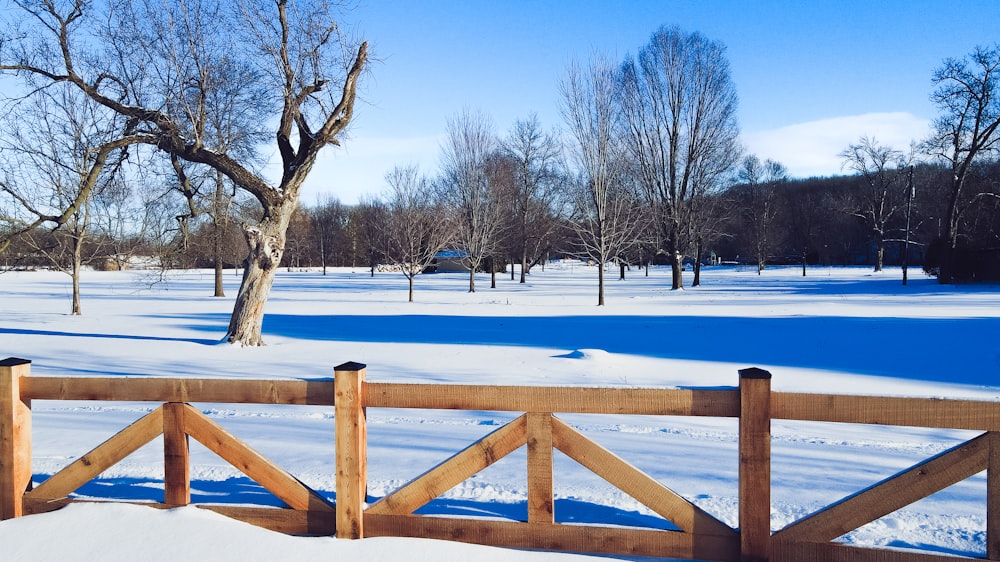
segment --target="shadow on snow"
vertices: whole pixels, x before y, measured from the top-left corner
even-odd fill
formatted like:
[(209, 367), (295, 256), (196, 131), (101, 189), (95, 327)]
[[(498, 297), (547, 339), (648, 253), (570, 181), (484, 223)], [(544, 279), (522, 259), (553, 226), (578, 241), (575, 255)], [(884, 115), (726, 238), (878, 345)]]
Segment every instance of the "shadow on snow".
[[(669, 530), (679, 530), (672, 523), (656, 516), (570, 499), (556, 499), (554, 506), (557, 522), (584, 524), (606, 524)], [(191, 480), (191, 503), (214, 504), (236, 504), (279, 507), (287, 507), (283, 502), (257, 483), (247, 477), (238, 477), (220, 481)], [(123, 478), (96, 478), (78, 489), (74, 496), (80, 498), (140, 502), (163, 502), (163, 481), (158, 479), (121, 477)], [(527, 506), (525, 501), (507, 503), (461, 499), (437, 498), (414, 512), (420, 515), (458, 517), (486, 517), (522, 521), (527, 521)], [(335, 502), (335, 492), (318, 490), (319, 494), (331, 502)], [(34, 475), (35, 481), (42, 481), (50, 475)], [(371, 503), (380, 498), (369, 497), (367, 502)]]
[[(415, 315), (328, 315), (312, 316), (269, 314), (264, 321), (265, 336), (278, 336), (296, 339), (349, 342), (492, 345), (551, 348), (568, 350), (599, 349), (616, 353), (662, 358), (796, 367), (974, 385), (997, 385), (996, 373), (1000, 371), (1000, 349), (994, 336), (1000, 332), (1000, 318), (927, 319), (921, 318), (816, 317), (812, 316), (767, 318), (676, 316), (607, 316), (495, 317)], [(190, 326), (195, 329), (209, 329), (205, 326)]]

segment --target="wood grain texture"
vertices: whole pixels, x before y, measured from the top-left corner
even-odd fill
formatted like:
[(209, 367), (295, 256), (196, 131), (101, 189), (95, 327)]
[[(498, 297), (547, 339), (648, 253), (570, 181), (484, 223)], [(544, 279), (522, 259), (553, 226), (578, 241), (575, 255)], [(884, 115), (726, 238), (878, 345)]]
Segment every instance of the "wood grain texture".
[(738, 536), (699, 535), (681, 532), (615, 527), (565, 525), (548, 523), (532, 523), (488, 520), (444, 518), (408, 515), (385, 515), (366, 513), (365, 524), (369, 536), (419, 537), (504, 547), (615, 554), (621, 555), (737, 562), (739, 558)]
[(110, 377), (30, 377), (21, 391), (28, 399), (175, 402), (247, 403), (264, 404), (313, 405), (333, 405), (333, 381), (328, 379), (306, 380), (207, 379), (200, 378)]
[(990, 456), (990, 434), (984, 434), (946, 451), (829, 506), (780, 530), (774, 537), (781, 540), (819, 542), (830, 541), (844, 534), (987, 469)]
[(293, 509), (323, 511), (333, 511), (334, 507), (321, 496), (277, 465), (238, 439), (201, 412), (185, 403), (183, 416), (185, 427), (185, 432), (275, 495)]
[(1000, 560), (1000, 433), (990, 432), (989, 437), (990, 456), (987, 477), (987, 558)]
[[(796, 542), (780, 540), (773, 541), (770, 562), (959, 562), (963, 560), (973, 560), (984, 561), (984, 559), (944, 555), (938, 555), (910, 550), (893, 550), (867, 547), (861, 547), (835, 543)], [(989, 560), (995, 562), (996, 558)]]
[(741, 544), (741, 558), (743, 562), (769, 561), (771, 540), (770, 524), (771, 504), (771, 378), (769, 373), (760, 369), (743, 369), (740, 374), (739, 462), (738, 492), (739, 496), (739, 524)]
[(781, 419), (940, 428), (964, 429), (982, 431), (1000, 431), (1000, 402), (929, 398), (912, 398), (775, 392), (772, 396), (772, 415), (774, 419)]
[(736, 390), (700, 390), (664, 389), (506, 386), (373, 383), (366, 383), (366, 406), (373, 407), (478, 410), (528, 412), (585, 413), (737, 417), (739, 410), (738, 394)]
[(65, 497), (161, 434), (163, 429), (163, 407), (161, 406), (141, 418), (106, 441), (47, 479), (24, 497), (41, 500), (51, 500)]
[(734, 537), (737, 532), (646, 474), (569, 426), (557, 418), (552, 418), (553, 440), (555, 447), (579, 463), (688, 533)]
[(190, 458), (188, 436), (185, 431), (184, 414), (184, 405), (180, 403), (168, 403), (163, 406), (164, 487), (164, 503), (170, 505), (181, 506), (190, 504)]
[(335, 369), (334, 389), (335, 395), (334, 413), (335, 433), (337, 538), (359, 539), (364, 537), (363, 516), (367, 484), (367, 430), (364, 403), (364, 390), (365, 368), (359, 364), (344, 364)]
[(527, 430), (526, 415), (522, 415), (488, 435), (371, 505), (366, 512), (376, 514), (408, 514), (517, 449), (526, 443)]
[(528, 522), (554, 522), (553, 473), (553, 456), (552, 415), (548, 413), (528, 413), (526, 418), (527, 470), (527, 498)]
[(30, 376), (30, 361), (14, 358), (7, 358), (0, 362), (0, 520), (21, 516), (25, 514), (23, 508), (23, 495), (30, 486), (32, 477), (31, 464), (31, 421), (30, 400), (23, 398), (22, 384)]

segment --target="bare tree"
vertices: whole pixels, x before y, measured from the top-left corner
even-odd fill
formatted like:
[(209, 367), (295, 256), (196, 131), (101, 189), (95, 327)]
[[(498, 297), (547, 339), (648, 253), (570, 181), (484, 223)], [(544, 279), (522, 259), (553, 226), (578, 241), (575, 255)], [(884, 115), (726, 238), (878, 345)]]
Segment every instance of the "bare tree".
[(685, 33), (675, 27), (662, 27), (654, 33), (635, 61), (629, 57), (622, 66), (621, 81), (626, 144), (638, 171), (638, 177), (659, 228), (664, 251), (670, 256), (672, 267), (672, 285), (674, 289), (682, 288), (682, 261), (692, 242), (694, 203), (699, 196), (719, 187), (719, 183), (739, 156), (736, 89), (731, 79), (724, 46), (697, 33)]
[(387, 245), (385, 237), (387, 230), (388, 213), (384, 203), (379, 199), (371, 197), (363, 197), (351, 211), (349, 219), (349, 228), (356, 251), (351, 253), (364, 256), (369, 268), (371, 277), (373, 277), (380, 260), (384, 258), (384, 249)]
[(976, 163), (997, 149), (1000, 136), (997, 130), (1000, 125), (1000, 95), (997, 88), (1000, 77), (1000, 46), (976, 48), (968, 57), (961, 59), (949, 58), (934, 73), (932, 80), (936, 87), (931, 98), (942, 113), (935, 121), (933, 135), (922, 145), (926, 152), (945, 161), (951, 169), (951, 180), (949, 185), (944, 236), (947, 242), (939, 274), (939, 282), (945, 284), (953, 282), (955, 251), (958, 245), (963, 217), (967, 210), (986, 197), (999, 197), (988, 191), (966, 193), (967, 181)]
[(491, 161), (496, 155), (497, 143), (492, 121), (485, 113), (465, 110), (447, 123), (447, 139), (442, 149), (442, 192), (449, 205), (459, 213), (457, 244), (464, 253), (464, 260), (469, 269), (469, 292), (475, 292), (475, 272), (497, 251), (504, 210), (497, 192), (497, 181), (491, 181), (490, 172)]
[(428, 179), (421, 175), (416, 165), (395, 167), (386, 174), (386, 181), (389, 187), (385, 203), (387, 214), (385, 241), (387, 245), (385, 255), (400, 268), (409, 283), (409, 303), (414, 301), (414, 279), (431, 265), (440, 251), (453, 241), (455, 232), (454, 222), (445, 206), (437, 202), (432, 185)]
[(624, 197), (624, 159), (615, 137), (621, 122), (620, 106), (617, 102), (617, 77), (613, 63), (605, 57), (594, 56), (586, 69), (575, 63), (568, 67), (566, 75), (560, 84), (562, 114), (573, 142), (571, 152), (580, 176), (577, 185), (581, 187), (576, 200), (573, 224), (586, 254), (596, 262), (598, 273), (598, 306), (605, 305), (605, 265), (615, 257), (623, 239), (631, 237), (631, 202)]
[[(693, 272), (692, 287), (700, 286), (702, 264), (706, 257), (706, 251), (711, 249), (711, 245), (728, 235), (724, 229), (729, 212), (724, 200), (720, 194), (712, 194), (706, 193), (698, 196), (692, 202), (692, 222), (691, 226), (693, 246)], [(649, 219), (647, 224), (654, 226), (655, 222)]]
[(750, 154), (742, 158), (737, 174), (740, 212), (749, 227), (751, 242), (757, 264), (758, 275), (765, 269), (773, 241), (772, 225), (778, 214), (778, 206), (775, 199), (777, 186), (787, 180), (787, 171), (783, 165), (770, 159), (761, 162), (757, 156)]
[(338, 245), (343, 245), (346, 239), (345, 232), (349, 218), (348, 211), (337, 198), (328, 197), (319, 200), (316, 207), (312, 208), (309, 212), (315, 234), (316, 248), (323, 271), (323, 275), (327, 275), (327, 267), (333, 263), (337, 250)]
[(784, 205), (788, 222), (789, 241), (798, 252), (800, 257), (803, 277), (807, 276), (807, 269), (810, 253), (814, 251), (813, 247), (817, 233), (821, 214), (828, 213), (830, 194), (805, 186), (796, 186), (796, 188), (788, 190)]
[[(367, 59), (367, 44), (354, 45), (336, 22), (334, 5), (326, 0), (278, 0), (271, 3), (235, 0), (221, 3), (115, 0), (100, 4), (74, 0), (65, 6), (52, 3), (17, 2), (24, 15), (3, 30), (5, 48), (0, 70), (50, 83), (66, 83), (126, 120), (128, 129), (146, 135), (150, 145), (179, 160), (210, 167), (253, 196), (262, 208), (261, 221), (244, 227), (248, 250), (244, 273), (225, 340), (251, 346), (264, 344), (261, 334), (264, 306), (283, 253), (288, 222), (298, 203), (300, 190), (322, 148), (337, 141), (353, 116), (357, 84)], [(254, 163), (256, 159), (216, 145), (208, 117), (217, 112), (209, 96), (235, 74), (245, 79), (233, 85), (252, 93), (242, 110), (253, 114), (260, 125), (275, 124), (273, 136), (280, 159), (280, 179), (274, 183), (265, 178)]]
[(884, 259), (888, 225), (904, 204), (905, 173), (909, 164), (905, 160), (902, 152), (881, 144), (874, 138), (862, 137), (858, 144), (852, 144), (840, 154), (844, 166), (859, 174), (865, 181), (867, 189), (864, 197), (852, 214), (862, 219), (870, 227), (876, 252), (874, 268), (876, 272), (882, 271)]
[[(127, 147), (147, 140), (141, 135), (124, 134), (122, 120), (104, 114), (101, 107), (72, 89), (58, 85), (40, 90), (37, 95), (16, 105), (16, 110), (7, 114), (4, 123), (5, 142), (0, 147), (5, 155), (4, 176), (0, 183), (0, 192), (11, 206), (19, 208), (18, 214), (9, 217), (10, 226), (0, 244), (1, 251), (13, 237), (21, 236), (57, 268), (69, 274), (72, 280), (72, 314), (81, 315), (80, 286), (81, 267), (91, 256), (85, 256), (85, 242), (94, 229), (93, 208), (97, 194), (112, 185), (128, 154)], [(39, 232), (45, 225), (57, 231), (48, 236)]]
[(502, 145), (503, 152), (514, 164), (514, 184), (512, 194), (512, 210), (513, 226), (511, 234), (515, 256), (520, 262), (520, 283), (526, 283), (526, 275), (550, 248), (551, 238), (557, 227), (562, 208), (560, 198), (562, 185), (565, 175), (562, 171), (562, 146), (555, 133), (542, 131), (537, 115), (532, 114), (529, 118), (517, 121)]

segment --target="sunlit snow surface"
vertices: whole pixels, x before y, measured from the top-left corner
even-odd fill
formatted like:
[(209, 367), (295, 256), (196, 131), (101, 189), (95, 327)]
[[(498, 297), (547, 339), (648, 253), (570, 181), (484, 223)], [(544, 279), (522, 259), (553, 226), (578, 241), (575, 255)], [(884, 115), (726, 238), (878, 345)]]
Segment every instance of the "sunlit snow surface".
[[(494, 290), (484, 274), (469, 294), (467, 274), (432, 274), (416, 278), (416, 302), (409, 304), (403, 275), (352, 270), (279, 272), (263, 323), (267, 347), (250, 349), (221, 344), (240, 277), (231, 271), (226, 274), (226, 298), (213, 298), (211, 272), (177, 272), (160, 281), (147, 272), (83, 273), (83, 317), (69, 316), (69, 277), (51, 272), (0, 273), (0, 356), (31, 358), (34, 375), (325, 378), (343, 361), (365, 362), (369, 381), (537, 385), (733, 387), (739, 369), (752, 366), (771, 370), (774, 390), (1000, 400), (1000, 286), (941, 286), (911, 268), (909, 286), (901, 286), (899, 269), (812, 268), (804, 279), (799, 268), (703, 270), (703, 286), (670, 291), (669, 269), (630, 270), (624, 282), (608, 271), (607, 306), (597, 307), (596, 269), (579, 263), (563, 262), (535, 268), (524, 286), (501, 275)], [(188, 527), (186, 544), (207, 559), (274, 560), (265, 548), (240, 550), (246, 533), (269, 537), (290, 559), (347, 556), (376, 560), (413, 559), (418, 549), (408, 540), (344, 541), (282, 537), (188, 509), (165, 513), (126, 506), (72, 506), (71, 510), (0, 523), (0, 546), (23, 560), (177, 559), (177, 551), (145, 549), (173, 525)], [(775, 421), (773, 425), (772, 528), (778, 528), (974, 436), (969, 432)], [(732, 419), (637, 416), (559, 415), (563, 420), (732, 526), (737, 520), (737, 426)], [(370, 409), (369, 414), (369, 495), (381, 497), (514, 417), (515, 413)], [(332, 408), (196, 404), (199, 409), (315, 489), (332, 498), (334, 485)], [(985, 554), (985, 474), (981, 474), (842, 537), (845, 542), (977, 555)], [(33, 469), (38, 483), (152, 409), (152, 404), (36, 401), (33, 406)], [(556, 520), (672, 529), (671, 525), (561, 454), (555, 453)], [(419, 513), (516, 519), (525, 518), (525, 457), (522, 449), (424, 507)], [(162, 501), (162, 444), (157, 439), (80, 490), (81, 496)], [(192, 443), (192, 494), (194, 502), (280, 505), (279, 501), (220, 459)], [(425, 559), (522, 559), (526, 553), (445, 544), (457, 550)], [(100, 538), (120, 525), (125, 518), (149, 541), (115, 542)], [(226, 559), (221, 543), (240, 555)], [(65, 540), (35, 540), (56, 533)]]

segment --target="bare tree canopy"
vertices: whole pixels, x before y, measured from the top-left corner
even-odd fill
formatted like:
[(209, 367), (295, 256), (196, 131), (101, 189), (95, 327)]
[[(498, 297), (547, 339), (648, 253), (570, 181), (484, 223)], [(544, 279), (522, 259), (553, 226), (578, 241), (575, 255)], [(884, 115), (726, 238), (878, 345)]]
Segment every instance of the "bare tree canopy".
[(571, 150), (580, 178), (578, 184), (581, 188), (573, 216), (574, 227), (585, 254), (596, 262), (598, 270), (598, 306), (605, 305), (605, 283), (604, 268), (625, 246), (634, 242), (634, 233), (639, 227), (634, 215), (635, 206), (624, 187), (624, 155), (617, 136), (621, 123), (621, 112), (617, 97), (617, 74), (613, 63), (605, 57), (595, 56), (585, 68), (575, 63), (570, 65), (560, 85), (562, 114), (573, 141)]
[(934, 72), (932, 80), (936, 88), (930, 98), (942, 112), (935, 121), (933, 134), (923, 145), (925, 152), (946, 162), (951, 167), (951, 184), (948, 195), (945, 238), (947, 242), (946, 251), (939, 275), (939, 282), (952, 283), (954, 253), (958, 244), (963, 216), (968, 209), (985, 197), (1000, 197), (992, 192), (966, 193), (967, 181), (976, 163), (997, 150), (1000, 142), (1000, 58), (1000, 46), (990, 47), (978, 47), (964, 59), (947, 59), (942, 66)]
[(486, 260), (494, 255), (497, 249), (504, 211), (497, 193), (497, 182), (491, 180), (490, 168), (496, 155), (498, 144), (492, 119), (483, 112), (466, 110), (447, 122), (447, 138), (442, 148), (442, 183), (443, 193), (450, 206), (460, 215), (457, 240), (470, 270), (469, 292), (475, 292), (475, 273)]
[(394, 167), (386, 175), (388, 190), (385, 196), (385, 208), (388, 216), (385, 224), (386, 232), (383, 238), (386, 244), (385, 255), (399, 268), (408, 281), (410, 302), (414, 301), (414, 278), (432, 265), (436, 256), (454, 240), (455, 223), (446, 207), (435, 200), (432, 183), (422, 175), (416, 165)]
[[(263, 308), (284, 249), (286, 228), (297, 205), (300, 190), (321, 148), (336, 143), (353, 116), (357, 85), (367, 59), (367, 44), (352, 41), (337, 22), (336, 5), (327, 0), (231, 0), (226, 2), (114, 0), (102, 3), (45, 1), (16, 3), (20, 11), (4, 24), (0, 48), (0, 70), (22, 79), (27, 88), (43, 89), (55, 83), (67, 83), (126, 121), (125, 134), (146, 136), (144, 141), (176, 160), (212, 168), (260, 202), (262, 220), (244, 228), (249, 250), (242, 283), (226, 337), (228, 342), (260, 346)], [(280, 157), (280, 178), (274, 183), (262, 174), (258, 150), (263, 150), (264, 127), (274, 127), (270, 135)]]
[(840, 154), (844, 166), (864, 178), (867, 189), (866, 197), (859, 201), (850, 212), (863, 220), (870, 227), (876, 250), (874, 271), (878, 272), (882, 271), (885, 253), (888, 224), (902, 208), (905, 201), (905, 176), (909, 163), (905, 158), (903, 152), (881, 144), (876, 139), (863, 136), (857, 144), (852, 144)]
[(758, 275), (764, 270), (774, 241), (773, 238), (772, 225), (777, 217), (778, 207), (776, 200), (776, 187), (787, 179), (787, 170), (783, 165), (770, 159), (762, 162), (756, 155), (748, 154), (741, 160), (737, 173), (737, 179), (740, 183), (739, 203), (741, 212), (749, 227), (750, 236), (756, 259)]
[(661, 27), (652, 36), (648, 44), (640, 50), (637, 59), (628, 58), (622, 66), (621, 75), (625, 143), (662, 238), (663, 249), (671, 258), (674, 289), (682, 287), (682, 260), (692, 243), (695, 203), (698, 197), (716, 188), (739, 156), (736, 91), (723, 45), (698, 33), (686, 33), (675, 27)]
[(565, 175), (562, 157), (562, 146), (555, 132), (544, 132), (536, 114), (532, 114), (529, 118), (517, 121), (502, 144), (502, 152), (513, 164), (514, 184), (511, 191), (512, 230), (511, 235), (514, 257), (520, 261), (520, 283), (525, 283), (527, 274), (531, 267), (541, 259), (548, 250), (562, 210), (560, 197)]

